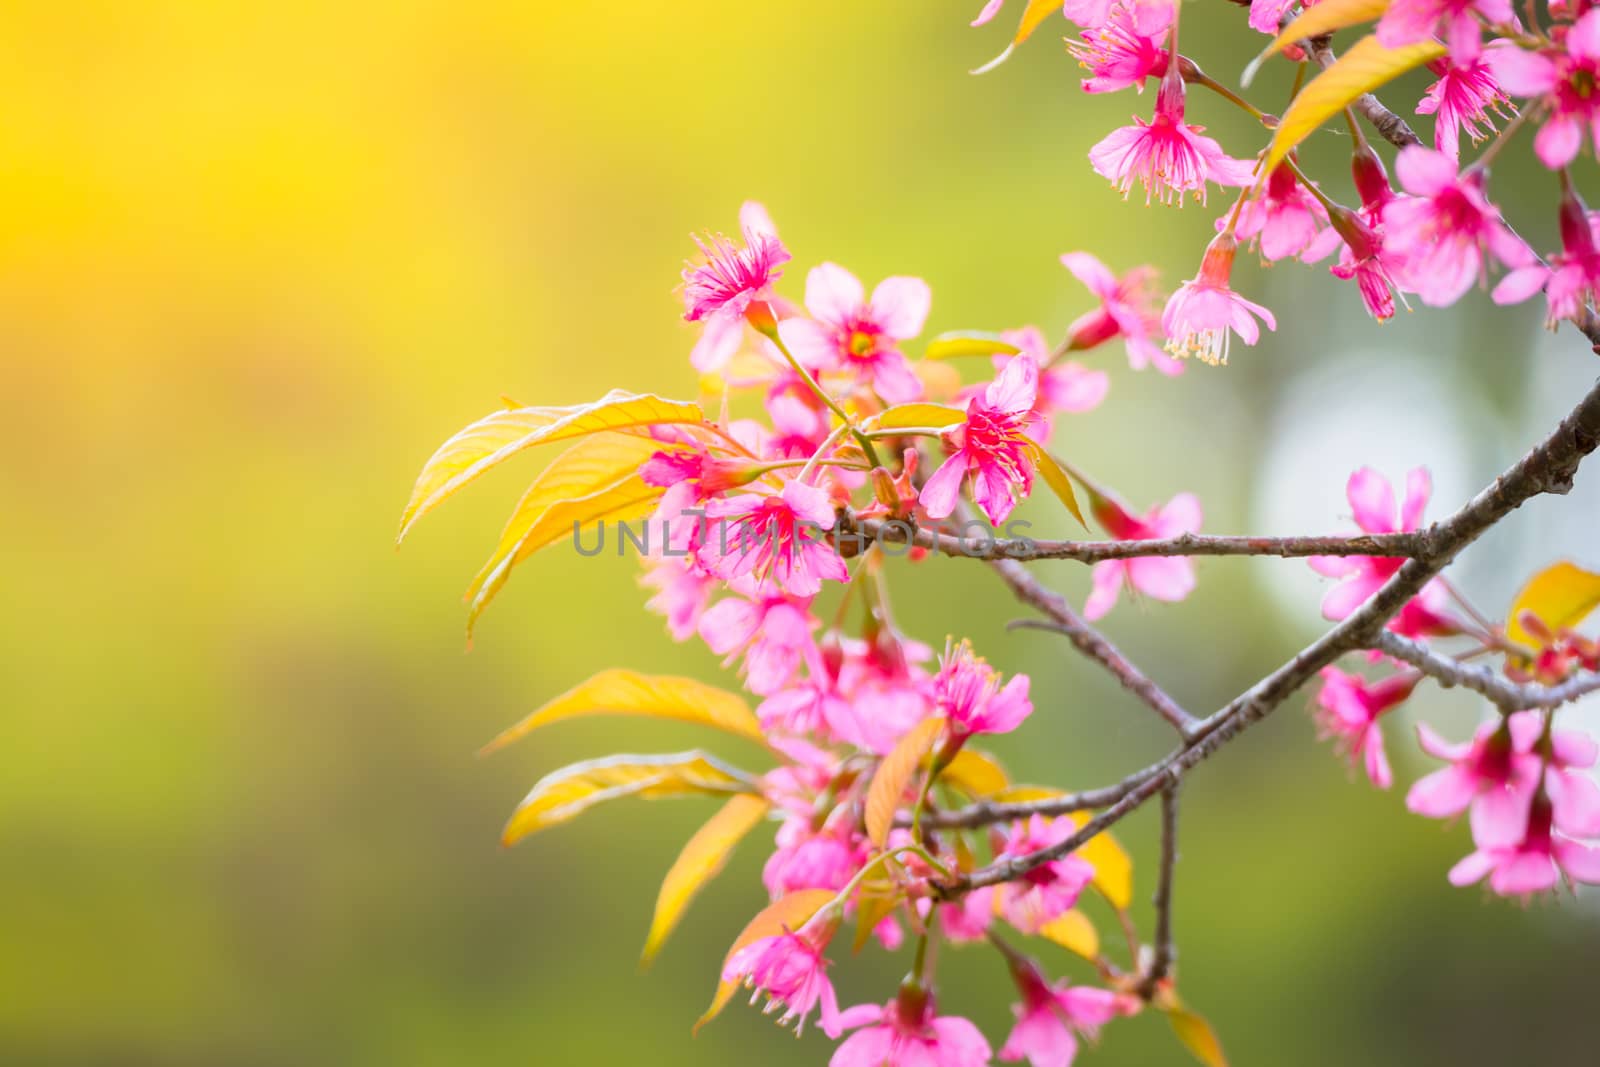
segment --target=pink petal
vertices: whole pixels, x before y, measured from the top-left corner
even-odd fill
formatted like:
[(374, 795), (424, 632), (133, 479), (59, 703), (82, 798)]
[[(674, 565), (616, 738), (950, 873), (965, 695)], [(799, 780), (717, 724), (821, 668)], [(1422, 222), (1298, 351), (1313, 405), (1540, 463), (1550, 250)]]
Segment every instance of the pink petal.
[(1092, 293), (1104, 299), (1115, 294), (1117, 286), (1116, 277), (1105, 264), (1087, 252), (1074, 252), (1065, 254), (1060, 257), (1062, 264)]
[(984, 400), (989, 406), (1006, 412), (1017, 413), (1032, 410), (1037, 396), (1039, 368), (1033, 358), (1019, 357), (1010, 360), (994, 381), (986, 387)]
[(1590, 10), (1571, 27), (1565, 39), (1565, 45), (1570, 55), (1576, 58), (1591, 60), (1600, 59), (1600, 14), (1595, 10)]
[(1491, 870), (1494, 864), (1493, 858), (1486, 852), (1480, 850), (1469, 854), (1451, 868), (1447, 876), (1451, 884), (1459, 887), (1469, 885), (1479, 881)]
[(1003, 6), (1004, 0), (987, 0), (987, 2), (975, 20), (969, 24), (973, 27), (981, 27), (993, 19)]
[(1577, 156), (1582, 144), (1582, 126), (1575, 116), (1568, 114), (1558, 114), (1547, 120), (1537, 133), (1534, 143), (1535, 152), (1546, 167), (1555, 170), (1569, 165)]
[(1552, 854), (1544, 852), (1521, 851), (1499, 865), (1490, 877), (1491, 890), (1503, 896), (1521, 896), (1553, 889), (1558, 883), (1559, 876)]
[(1417, 728), (1419, 746), (1429, 755), (1439, 759), (1455, 762), (1465, 759), (1471, 748), (1470, 743), (1453, 743), (1446, 740), (1426, 723), (1418, 723)]
[(1084, 615), (1090, 621), (1095, 621), (1105, 616), (1116, 603), (1125, 577), (1126, 561), (1112, 560), (1097, 563), (1092, 566), (1092, 592), (1085, 604)]
[(1432, 486), (1430, 472), (1424, 467), (1417, 467), (1408, 472), (1407, 477), (1405, 501), (1402, 508), (1400, 529), (1410, 531), (1418, 528), (1431, 494)]
[(1600, 748), (1592, 738), (1578, 730), (1556, 730), (1551, 733), (1552, 752), (1558, 762), (1567, 767), (1586, 768), (1593, 766), (1600, 757)]
[(1470, 822), (1474, 843), (1480, 848), (1490, 849), (1509, 847), (1521, 841), (1526, 834), (1532, 797), (1530, 791), (1497, 787), (1478, 795), (1471, 804)]
[(1452, 766), (1435, 771), (1416, 782), (1407, 793), (1406, 808), (1415, 814), (1430, 818), (1451, 818), (1466, 810), (1476, 793), (1476, 781), (1462, 769)]
[(762, 234), (776, 237), (777, 230), (765, 206), (759, 202), (751, 200), (742, 203), (739, 215), (741, 230), (747, 234)]
[(1353, 473), (1347, 483), (1347, 499), (1352, 508), (1357, 524), (1367, 533), (1390, 533), (1396, 530), (1396, 510), (1393, 490), (1388, 480), (1382, 475), (1368, 467), (1362, 467)]
[(873, 291), (871, 303), (874, 318), (886, 334), (898, 340), (914, 338), (922, 332), (931, 306), (931, 290), (923, 278), (896, 276), (884, 280)]
[(1552, 845), (1556, 860), (1569, 877), (1576, 881), (1590, 885), (1600, 885), (1600, 849), (1589, 847), (1573, 841), (1558, 838)]
[(1192, 592), (1196, 584), (1192, 561), (1183, 557), (1147, 557), (1127, 561), (1129, 579), (1134, 588), (1153, 599), (1170, 602), (1180, 601)]
[(1407, 192), (1420, 197), (1433, 197), (1452, 187), (1457, 182), (1458, 170), (1457, 163), (1443, 153), (1413, 144), (1401, 150), (1396, 159), (1396, 172), (1401, 184)]
[(898, 352), (880, 353), (872, 363), (872, 386), (882, 399), (891, 404), (906, 403), (920, 398), (923, 393), (923, 385), (904, 356)]
[(863, 306), (865, 298), (863, 285), (850, 271), (829, 261), (814, 268), (807, 275), (805, 306), (814, 317), (834, 325), (842, 324), (849, 316)]
[(919, 502), (929, 516), (936, 519), (948, 517), (954, 510), (959, 498), (959, 491), (967, 469), (967, 461), (964, 453), (958, 452), (946, 460), (926, 482), (919, 495)]
[(1389, 789), (1392, 785), (1392, 772), (1386, 755), (1383, 734), (1375, 723), (1366, 733), (1363, 745), (1363, 751), (1366, 773), (1372, 784), (1381, 789)]
[(1333, 621), (1341, 621), (1362, 605), (1378, 589), (1378, 583), (1369, 580), (1362, 575), (1346, 581), (1328, 593), (1324, 599), (1321, 608), (1324, 618)]
[(1546, 774), (1545, 784), (1551, 800), (1555, 826), (1564, 833), (1582, 837), (1600, 836), (1600, 785), (1585, 775), (1572, 772), (1552, 771)]
[(1181, 534), (1198, 532), (1202, 523), (1202, 511), (1200, 502), (1195, 494), (1188, 492), (1176, 494), (1160, 511), (1154, 524), (1157, 537), (1170, 538)]
[(741, 317), (718, 314), (705, 318), (703, 332), (691, 352), (690, 361), (693, 368), (702, 373), (713, 373), (723, 368), (737, 352), (743, 338), (744, 322)]
[[(1558, 76), (1555, 64), (1546, 56), (1540, 53), (1527, 51), (1510, 42), (1495, 42), (1484, 50), (1483, 59), (1501, 88), (1509, 95), (1524, 97), (1542, 96), (1553, 91), (1557, 84)], [(1573, 39), (1569, 32), (1568, 41)]]
[(805, 318), (789, 318), (778, 323), (778, 334), (784, 345), (801, 364), (812, 369), (830, 368), (837, 364), (840, 354), (833, 327), (823, 321)]
[(1540, 264), (1531, 264), (1512, 271), (1503, 277), (1492, 291), (1492, 299), (1496, 304), (1504, 306), (1519, 303), (1531, 297), (1544, 288), (1551, 274), (1548, 268)]

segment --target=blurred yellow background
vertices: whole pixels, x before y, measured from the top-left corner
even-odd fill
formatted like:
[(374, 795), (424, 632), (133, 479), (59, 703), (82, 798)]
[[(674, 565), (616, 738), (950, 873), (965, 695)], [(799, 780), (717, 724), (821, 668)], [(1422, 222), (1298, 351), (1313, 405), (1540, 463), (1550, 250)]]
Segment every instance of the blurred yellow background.
[[(625, 4), (3, 4), (0, 22), (0, 574), (0, 686), (7, 723), (0, 786), (0, 1062), (22, 1064), (823, 1064), (829, 1047), (814, 1034), (798, 1044), (744, 1010), (689, 1039), (726, 943), (760, 903), (761, 840), (750, 840), (646, 977), (634, 970), (657, 882), (706, 804), (617, 805), (503, 853), (498, 826), (536, 777), (574, 758), (708, 743), (693, 731), (619, 721), (561, 727), (483, 762), (476, 747), (546, 698), (609, 664), (727, 679), (702, 647), (672, 645), (634, 585), (634, 562), (555, 550), (524, 567), (464, 653), (460, 595), (537, 460), (498, 474), (426, 522), (397, 559), (389, 544), (413, 474), (438, 441), (510, 395), (526, 403), (580, 403), (616, 386), (692, 396), (688, 332), (672, 292), (691, 230), (732, 228), (741, 199), (763, 199), (796, 256), (784, 289), (798, 298), (805, 268), (832, 258), (866, 278), (921, 273), (936, 294), (930, 331), (1039, 324), (1056, 333), (1086, 304), (1055, 256), (1074, 247), (1186, 277), (1219, 205), (1167, 213), (1119, 202), (1088, 169), (1085, 149), (1151, 97), (1084, 100), (1053, 20), (1012, 63), (979, 80), (964, 73), (1001, 49), (1005, 29), (968, 30), (969, 3), (641, 1)], [(1399, 798), (1353, 783), (1294, 704), (1213, 763), (1188, 792), (1177, 913), (1184, 989), (1242, 1063), (1572, 1062), (1595, 1047), (1593, 901), (1519, 909), (1444, 884), (1467, 837), (1403, 815)], [(1537, 309), (1496, 315), (1485, 300), (1372, 328), (1350, 292), (1305, 269), (1242, 267), (1239, 277), (1278, 310), (1283, 330), (1221, 372), (1198, 367), (1177, 381), (1129, 373), (1115, 352), (1109, 404), (1066, 429), (1061, 448), (1142, 505), (1196, 489), (1212, 531), (1309, 532), (1338, 524), (1344, 475), (1359, 463), (1436, 465), (1442, 511), (1506, 463), (1595, 371), (1579, 342), (1540, 338)], [(893, 574), (902, 619), (924, 641), (965, 632), (1002, 668), (1033, 672), (1041, 715), (997, 746), (1018, 779), (1095, 786), (1159, 755), (1168, 740), (1133, 704), (1046, 634), (1003, 634), (1017, 608), (979, 567), (939, 561)], [(1297, 562), (1206, 561), (1198, 594), (1179, 607), (1122, 606), (1108, 628), (1185, 702), (1211, 709), (1317, 632), (1318, 585)], [(1590, 555), (1600, 499), (1584, 485), (1571, 500), (1541, 503), (1468, 559), (1466, 581), (1496, 612), (1528, 568), (1564, 552)], [(1004, 1039), (1009, 991), (999, 961), (977, 951), (946, 959), (944, 1003)], [(1159, 1018), (1117, 1024), (1093, 1064), (1184, 1063)], [(1257, 44), (1230, 6), (1184, 36), (1207, 69), (1230, 74)], [(840, 960), (844, 1000), (883, 1000), (905, 959)], [(1430, 695), (1420, 708), (1458, 734), (1476, 714), (1470, 699)], [(1207, 100), (1202, 119), (1242, 155), (1249, 127)], [(1515, 164), (1499, 180), (1548, 204), (1544, 174)], [(1423, 771), (1398, 720), (1390, 729), (1402, 781)], [(1059, 565), (1047, 577), (1081, 599), (1085, 572)], [(1142, 815), (1123, 834), (1143, 860), (1154, 834)], [(1338, 139), (1307, 154), (1340, 183)], [(1026, 517), (1061, 533), (1061, 513), (1037, 503)]]

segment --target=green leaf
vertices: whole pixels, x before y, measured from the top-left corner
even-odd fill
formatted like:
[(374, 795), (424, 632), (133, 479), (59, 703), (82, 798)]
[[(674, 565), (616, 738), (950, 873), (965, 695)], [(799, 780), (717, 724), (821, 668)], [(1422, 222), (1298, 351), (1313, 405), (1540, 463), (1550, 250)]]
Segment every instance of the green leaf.
[(659, 890), (652, 923), (641, 957), (641, 965), (648, 965), (658, 952), (697, 893), (721, 872), (736, 845), (765, 818), (770, 806), (763, 796), (741, 794), (733, 797), (689, 839), (665, 877)]
[(491, 753), (550, 723), (580, 717), (621, 715), (673, 720), (712, 727), (759, 742), (765, 739), (757, 719), (741, 696), (684, 677), (643, 675), (626, 669), (611, 669), (594, 676), (553, 699), (504, 732), (483, 748), (479, 755)]
[(1364, 38), (1308, 84), (1297, 96), (1279, 122), (1260, 174), (1267, 175), (1295, 148), (1323, 123), (1364, 94), (1378, 88), (1399, 76), (1445, 54), (1445, 45), (1431, 40), (1392, 49), (1380, 45), (1373, 35)]
[(1264, 61), (1293, 44), (1378, 18), (1388, 9), (1391, 0), (1322, 0), (1314, 6), (1308, 7), (1293, 21), (1246, 67), (1241, 79), (1242, 86), (1247, 87)]
[(536, 784), (511, 817), (502, 834), (502, 843), (508, 846), (529, 835), (571, 819), (599, 803), (628, 795), (648, 799), (687, 795), (725, 795), (756, 792), (750, 777), (702, 752), (694, 751), (670, 755), (618, 755), (574, 764), (547, 775)]
[(998, 354), (1011, 355), (1021, 351), (1019, 347), (1004, 340), (997, 334), (981, 332), (952, 332), (939, 335), (929, 342), (924, 354), (925, 359), (936, 360), (975, 356), (988, 356)]

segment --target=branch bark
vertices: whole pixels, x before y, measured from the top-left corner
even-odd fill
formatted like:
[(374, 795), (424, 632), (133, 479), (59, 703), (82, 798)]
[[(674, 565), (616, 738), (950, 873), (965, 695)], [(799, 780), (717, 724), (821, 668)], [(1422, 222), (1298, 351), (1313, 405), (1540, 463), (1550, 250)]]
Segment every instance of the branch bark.
[(1176, 950), (1172, 927), (1172, 903), (1174, 871), (1178, 856), (1178, 786), (1175, 782), (1162, 792), (1161, 856), (1157, 887), (1153, 901), (1156, 912), (1153, 957), (1139, 984), (1139, 994), (1147, 1001), (1151, 998), (1160, 982), (1166, 979), (1176, 958)]
[(1522, 685), (1512, 682), (1485, 665), (1463, 663), (1434, 652), (1422, 644), (1384, 630), (1375, 635), (1371, 647), (1414, 667), (1446, 687), (1462, 686), (1484, 696), (1505, 714), (1531, 709), (1548, 710), (1576, 700), (1591, 692), (1600, 691), (1600, 674), (1591, 673), (1554, 686)]
[[(1383, 138), (1398, 147), (1423, 144), (1418, 136), (1401, 117), (1390, 110), (1371, 93), (1365, 93), (1351, 104), (1352, 108), (1366, 119)], [(1319, 66), (1325, 70), (1333, 65), (1337, 58), (1331, 48), (1329, 36), (1321, 36), (1304, 42), (1308, 53)]]

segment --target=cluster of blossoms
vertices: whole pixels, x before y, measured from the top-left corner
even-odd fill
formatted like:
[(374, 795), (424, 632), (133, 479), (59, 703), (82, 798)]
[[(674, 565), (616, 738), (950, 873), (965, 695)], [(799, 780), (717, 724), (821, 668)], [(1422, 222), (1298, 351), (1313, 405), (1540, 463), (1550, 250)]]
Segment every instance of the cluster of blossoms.
[[(688, 844), (663, 888), (647, 955), (657, 948), (696, 889), (756, 826), (775, 823), (762, 877), (768, 901), (728, 952), (709, 1019), (741, 985), (797, 1031), (813, 1018), (837, 1044), (832, 1067), (975, 1067), (999, 1060), (1068, 1067), (1082, 1038), (1147, 1007), (1168, 1013), (1197, 1055), (1216, 1063), (1174, 987), (1166, 922), (1143, 947), (1129, 912), (1129, 859), (1083, 812), (1162, 792), (1159, 778), (1129, 778), (1107, 802), (1012, 783), (982, 744), (1021, 727), (1035, 711), (1027, 675), (1005, 676), (957, 640), (939, 654), (901, 629), (892, 612), (887, 557), (906, 553), (923, 569), (948, 520), (991, 535), (1041, 483), (1082, 523), (1085, 509), (1108, 538), (1076, 551), (1094, 567), (1082, 617), (1062, 603), (1056, 621), (1194, 744), (1208, 725), (1166, 705), (1092, 629), (1126, 593), (1175, 603), (1194, 590), (1201, 503), (1189, 492), (1142, 510), (1051, 451), (1057, 425), (1104, 403), (1112, 376), (1092, 360), (1120, 346), (1132, 367), (1177, 376), (1186, 356), (1223, 364), (1234, 338), (1253, 346), (1275, 315), (1231, 288), (1238, 246), (1255, 246), (1265, 261), (1328, 259), (1380, 322), (1409, 294), (1428, 306), (1448, 306), (1496, 272), (1499, 303), (1546, 293), (1551, 321), (1587, 319), (1600, 271), (1600, 230), (1566, 173), (1599, 117), (1600, 9), (1551, 5), (1549, 27), (1519, 26), (1505, 0), (1394, 0), (1373, 33), (1387, 49), (1432, 41), (1434, 82), (1416, 110), (1435, 117), (1435, 148), (1406, 143), (1389, 169), (1352, 118), (1354, 207), (1339, 203), (1301, 170), (1291, 143), (1233, 155), (1190, 120), (1188, 91), (1196, 86), (1249, 109), (1269, 131), (1283, 126), (1212, 80), (1178, 50), (1180, 7), (1172, 0), (1066, 0), (1086, 92), (1141, 91), (1154, 78), (1153, 110), (1098, 141), (1088, 160), (1125, 197), (1140, 189), (1147, 204), (1204, 203), (1211, 186), (1238, 191), (1192, 277), (1163, 300), (1148, 265), (1119, 274), (1085, 251), (1061, 257), (1089, 299), (1055, 344), (1037, 327), (924, 338), (932, 295), (923, 279), (895, 275), (869, 289), (845, 267), (824, 261), (808, 268), (799, 302), (778, 293), (793, 258), (766, 210), (746, 203), (736, 237), (705, 235), (682, 275), (684, 318), (697, 332), (688, 360), (720, 409), (621, 391), (579, 408), (508, 408), (471, 425), (442, 447), (420, 477), (405, 526), (491, 466), (538, 443), (574, 442), (533, 484), (471, 592), (474, 617), (524, 558), (586, 524), (640, 521), (648, 602), (676, 641), (701, 641), (738, 674), (747, 697), (680, 680), (608, 671), (553, 701), (501, 740), (572, 715), (629, 713), (687, 720), (761, 741), (777, 765), (752, 774), (705, 755), (615, 757), (563, 768), (538, 783), (507, 826), (508, 843), (617, 796), (719, 795), (727, 804)], [(1584, 773), (1598, 758), (1593, 740), (1556, 724), (1556, 702), (1507, 708), (1459, 746), (1420, 726), (1421, 749), (1448, 764), (1412, 787), (1406, 805), (1429, 818), (1468, 814), (1475, 848), (1448, 876), (1517, 897), (1599, 877), (1600, 789)], [(1582, 681), (1600, 668), (1600, 646), (1531, 596), (1495, 627), (1436, 576), (1385, 618), (1396, 641), (1471, 643), (1458, 657), (1503, 656), (1495, 683), (1517, 693)], [(1373, 539), (1421, 536), (1431, 483), (1422, 469), (1408, 475), (1403, 503), (1383, 476), (1360, 469), (1346, 493), (1361, 534), (1309, 563), (1335, 580), (1321, 607), (1329, 621), (1349, 620), (1399, 579), (1408, 554), (1368, 555)], [(1365, 646), (1363, 674), (1324, 666), (1316, 717), (1376, 786), (1393, 784), (1381, 719), (1408, 699), (1428, 671)], [(1489, 196), (1487, 165), (1516, 125), (1538, 121), (1535, 153), (1561, 176), (1560, 251), (1543, 260), (1511, 229)], [(936, 943), (987, 943), (1003, 955), (1017, 988), (1016, 1023), (997, 1052), (973, 1021), (939, 1011)], [(860, 945), (915, 946), (911, 970), (890, 999), (841, 1008), (828, 953), (847, 922)], [(1027, 936), (1065, 945), (1090, 964), (1089, 984), (1053, 980), (1012, 941)], [(1078, 902), (1089, 892), (1109, 903), (1129, 938), (1129, 959), (1114, 963)], [(1290, 0), (1254, 0), (1249, 27), (1274, 35), (1297, 8)], [(1476, 161), (1462, 166), (1462, 135), (1474, 142), (1507, 125)], [(1285, 46), (1286, 61), (1313, 65), (1322, 40)], [(979, 357), (984, 380), (964, 385), (951, 358)], [(1170, 863), (1164, 863), (1159, 908), (1170, 908)], [(975, 24), (995, 18), (1003, 3), (990, 0)], [(1273, 552), (1237, 538), (1239, 555)], [(1018, 41), (1038, 23), (1030, 3)]]

